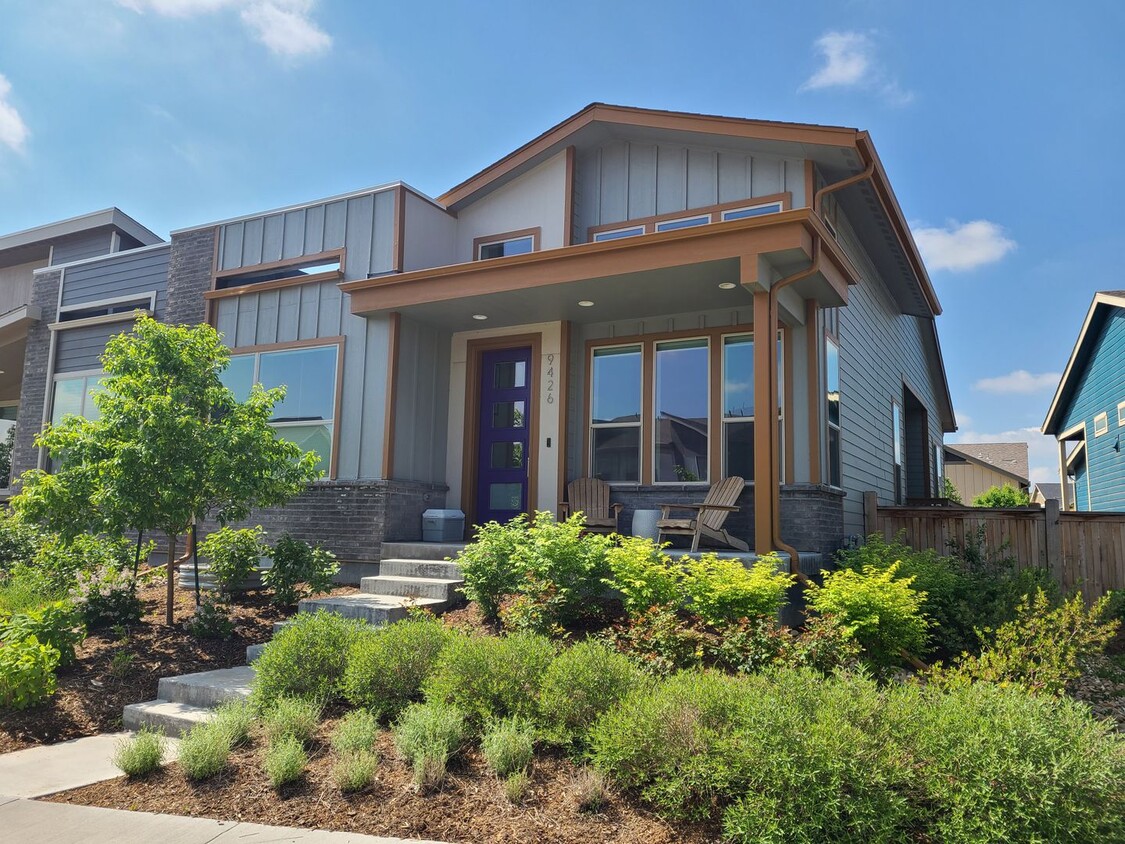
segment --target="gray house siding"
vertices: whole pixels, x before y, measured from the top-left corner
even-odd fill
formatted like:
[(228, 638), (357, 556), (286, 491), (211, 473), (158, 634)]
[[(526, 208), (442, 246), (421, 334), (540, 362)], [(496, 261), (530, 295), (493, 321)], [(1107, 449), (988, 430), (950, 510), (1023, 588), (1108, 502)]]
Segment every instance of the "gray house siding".
[(451, 343), (451, 334), (439, 329), (403, 318), (399, 326), (399, 361), (394, 412), (395, 416), (393, 477), (440, 484), (445, 482)]
[(403, 271), (407, 272), (418, 269), (449, 265), (456, 262), (457, 224), (456, 218), (407, 189), (405, 195)]
[(53, 242), (51, 265), (58, 265), (89, 258), (110, 253), (112, 230), (108, 228), (97, 229), (59, 239)]
[(575, 233), (581, 243), (590, 227), (790, 191), (795, 206), (804, 205), (804, 168), (802, 160), (721, 150), (619, 140), (591, 149), (580, 150), (576, 156), (575, 199)]
[(136, 294), (140, 296), (156, 291), (156, 318), (163, 318), (167, 303), (167, 286), (170, 255), (170, 245), (165, 244), (155, 249), (146, 249), (142, 251), (116, 253), (99, 261), (68, 268), (64, 279), (61, 302), (63, 307)]
[(130, 331), (133, 321), (126, 320), (112, 323), (85, 326), (57, 331), (56, 343), (55, 373), (60, 374), (90, 370), (98, 370), (102, 368), (101, 357), (110, 338), (120, 333)]

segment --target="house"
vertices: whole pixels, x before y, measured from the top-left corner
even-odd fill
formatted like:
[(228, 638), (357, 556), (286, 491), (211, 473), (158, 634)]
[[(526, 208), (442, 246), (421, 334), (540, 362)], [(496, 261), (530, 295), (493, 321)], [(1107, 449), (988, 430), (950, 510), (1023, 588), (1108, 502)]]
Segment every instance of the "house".
[[(328, 543), (346, 563), (376, 561), (382, 540), (418, 539), (423, 509), (462, 508), (470, 524), (558, 506), (569, 480), (594, 475), (611, 482), (627, 530), (634, 511), (669, 501), (698, 502), (711, 482), (735, 474), (748, 482), (727, 528), (765, 552), (779, 547), (827, 553), (864, 529), (862, 493), (874, 489), (886, 503), (931, 497), (940, 489), (943, 434), (956, 428), (935, 322), (941, 308), (870, 136), (856, 129), (719, 117), (592, 104), (434, 199), (401, 182), (177, 230), (167, 245), (36, 269), (33, 299), (53, 321), (54, 301), (85, 302), (83, 327), (31, 336), (20, 405), (33, 423), (18, 429), (17, 470), (43, 461), (31, 445), (36, 428), (96, 382), (98, 355), (109, 336), (129, 325), (118, 304), (147, 307), (174, 323), (211, 322), (233, 350), (227, 383), (243, 394), (255, 382), (289, 385), (275, 422), (278, 433), (319, 452), (325, 477), (287, 507), (256, 514), (256, 521)], [(160, 254), (166, 257), (165, 276), (149, 275), (140, 266)], [(59, 341), (51, 364), (42, 367), (50, 337)]]
[(961, 443), (945, 445), (945, 475), (957, 490), (963, 502), (969, 504), (978, 496), (992, 487), (1013, 486), (1025, 493), (1029, 487), (1029, 447), (1026, 442), (1020, 443), (1003, 442), (999, 443)]
[[(1062, 496), (1062, 485), (1059, 483), (1035, 483), (1029, 496), (1031, 503), (1037, 505), (1044, 506), (1048, 500), (1056, 500), (1061, 506)], [(1073, 484), (1068, 484), (1069, 489), (1068, 491), (1071, 496), (1071, 500), (1073, 500)]]
[(1125, 511), (1125, 457), (1122, 452), (1122, 437), (1125, 427), (1125, 291), (1106, 291), (1095, 294), (1043, 424), (1042, 433), (1056, 437), (1059, 445), (1060, 482), (1065, 485), (1062, 508), (1083, 511)]

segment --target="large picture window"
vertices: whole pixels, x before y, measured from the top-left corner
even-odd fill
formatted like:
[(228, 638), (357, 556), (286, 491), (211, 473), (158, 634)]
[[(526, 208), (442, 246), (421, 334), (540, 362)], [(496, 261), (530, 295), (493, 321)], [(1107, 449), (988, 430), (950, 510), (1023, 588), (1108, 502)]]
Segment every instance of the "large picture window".
[(305, 451), (314, 451), (320, 458), (319, 468), (327, 471), (332, 461), (335, 418), (338, 349), (335, 345), (261, 352), (244, 355), (232, 355), (230, 366), (223, 372), (222, 381), (241, 402), (248, 397), (253, 384), (258, 383), (267, 389), (286, 386), (286, 397), (275, 406), (271, 423), (279, 437), (297, 444)]
[(51, 413), (51, 425), (58, 425), (67, 415), (74, 415), (93, 420), (99, 418), (100, 413), (93, 401), (93, 396), (100, 388), (100, 382), (105, 374), (99, 373), (81, 375), (59, 376), (55, 379)]
[(706, 338), (655, 343), (655, 462), (654, 481), (658, 483), (708, 481), (709, 431), (709, 344)]
[(635, 482), (640, 481), (642, 352), (640, 344), (617, 347), (594, 349), (592, 362), (591, 407), (591, 475), (607, 481)]

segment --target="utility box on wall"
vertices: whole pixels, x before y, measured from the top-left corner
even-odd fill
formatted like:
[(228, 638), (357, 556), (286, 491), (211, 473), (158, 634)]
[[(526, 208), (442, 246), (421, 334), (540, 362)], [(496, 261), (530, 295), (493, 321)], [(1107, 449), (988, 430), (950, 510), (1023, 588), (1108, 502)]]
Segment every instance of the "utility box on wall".
[(461, 542), (464, 535), (465, 515), (462, 511), (454, 509), (427, 509), (422, 516), (422, 537), (424, 542)]

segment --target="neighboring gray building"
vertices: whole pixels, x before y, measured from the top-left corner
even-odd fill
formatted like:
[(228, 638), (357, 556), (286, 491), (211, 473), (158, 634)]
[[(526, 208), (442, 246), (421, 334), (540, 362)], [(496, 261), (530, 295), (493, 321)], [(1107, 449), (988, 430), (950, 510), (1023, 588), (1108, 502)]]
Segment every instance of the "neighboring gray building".
[[(228, 382), (236, 391), (286, 382), (290, 391), (276, 418), (277, 432), (319, 452), (326, 477), (288, 507), (258, 515), (263, 524), (327, 543), (346, 562), (374, 562), (384, 539), (419, 539), (422, 509), (461, 507), (472, 523), (538, 509), (554, 510), (570, 480), (594, 474), (612, 483), (627, 529), (632, 511), (670, 500), (699, 501), (710, 482), (735, 474), (749, 482), (728, 527), (764, 551), (785, 545), (826, 552), (863, 530), (862, 493), (874, 489), (884, 502), (934, 497), (940, 487), (943, 433), (956, 428), (935, 325), (941, 307), (869, 136), (860, 130), (653, 111), (593, 104), (434, 200), (401, 182), (172, 232), (171, 241), (39, 270), (31, 294), (55, 329), (30, 336), (21, 398), (16, 470), (41, 462), (30, 442), (41, 421), (71, 410), (96, 380), (99, 352), (138, 305), (171, 322), (211, 322), (233, 350)], [(755, 424), (760, 408), (777, 408), (777, 424)], [(755, 344), (755, 328), (766, 324), (771, 342)]]

